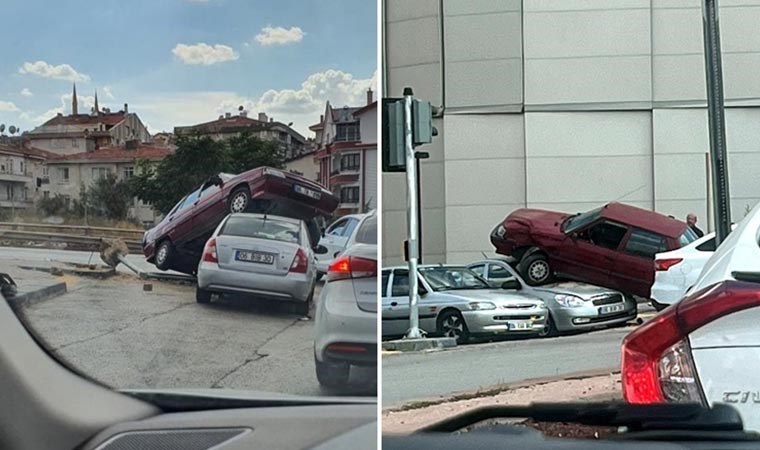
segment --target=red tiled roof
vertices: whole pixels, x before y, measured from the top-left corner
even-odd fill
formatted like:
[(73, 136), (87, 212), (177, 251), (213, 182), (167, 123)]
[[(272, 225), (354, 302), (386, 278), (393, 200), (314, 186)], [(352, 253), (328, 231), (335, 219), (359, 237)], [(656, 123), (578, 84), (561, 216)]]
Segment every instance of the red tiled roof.
[(102, 123), (106, 125), (112, 126), (117, 124), (126, 118), (126, 113), (120, 111), (115, 113), (100, 113), (96, 116), (85, 114), (71, 115), (63, 116), (63, 115), (54, 117), (43, 124), (43, 126), (58, 125), (76, 125), (97, 124)]
[(123, 146), (119, 147), (111, 147), (98, 149), (90, 152), (82, 152), (74, 154), (62, 155), (50, 163), (85, 162), (129, 161), (142, 159), (149, 160), (160, 160), (173, 153), (173, 149), (170, 147), (141, 144), (135, 149), (127, 149)]
[(0, 144), (0, 152), (6, 153), (10, 153), (22, 156), (32, 157), (46, 160), (55, 159), (59, 157), (59, 155), (45, 150), (34, 148), (19, 147), (4, 145)]

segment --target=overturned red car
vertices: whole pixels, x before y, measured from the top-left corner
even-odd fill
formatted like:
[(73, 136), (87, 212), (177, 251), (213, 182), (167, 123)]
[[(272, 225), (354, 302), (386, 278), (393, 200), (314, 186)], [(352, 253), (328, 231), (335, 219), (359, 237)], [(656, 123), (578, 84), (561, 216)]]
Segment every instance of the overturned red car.
[(308, 224), (310, 241), (315, 248), (318, 244), (321, 231), (314, 218), (329, 215), (338, 207), (339, 199), (319, 184), (297, 175), (269, 167), (260, 167), (237, 175), (222, 173), (210, 178), (197, 189), (180, 200), (159, 224), (144, 234), (142, 244), (143, 252), (147, 260), (162, 270), (174, 270), (190, 274), (196, 271), (205, 242), (222, 220), (230, 213), (248, 212), (263, 213), (302, 219)]
[(518, 209), (509, 215), (493, 229), (490, 238), (498, 254), (512, 256), (517, 264), (517, 268), (528, 284), (537, 285), (548, 282), (555, 276), (581, 281), (618, 290), (648, 299), (654, 279), (654, 256), (658, 253), (679, 248), (697, 239), (686, 223), (658, 213), (629, 205), (614, 202), (584, 213), (571, 214), (535, 209)]

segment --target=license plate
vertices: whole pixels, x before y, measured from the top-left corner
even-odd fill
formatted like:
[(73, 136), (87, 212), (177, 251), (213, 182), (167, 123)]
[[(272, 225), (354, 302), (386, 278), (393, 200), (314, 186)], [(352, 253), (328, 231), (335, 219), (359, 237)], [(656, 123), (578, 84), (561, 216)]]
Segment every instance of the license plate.
[(599, 310), (600, 314), (608, 314), (620, 312), (624, 311), (625, 307), (623, 304), (615, 304), (617, 305), (612, 305), (602, 306)]
[(317, 191), (298, 185), (294, 185), (294, 188), (295, 192), (309, 197), (318, 200), (321, 198), (321, 193)]
[(509, 322), (509, 330), (528, 330), (532, 329), (532, 322), (530, 321), (516, 321), (514, 322)]
[(260, 252), (242, 251), (238, 250), (236, 253), (235, 258), (237, 261), (257, 263), (264, 264), (273, 264), (275, 258), (273, 254)]

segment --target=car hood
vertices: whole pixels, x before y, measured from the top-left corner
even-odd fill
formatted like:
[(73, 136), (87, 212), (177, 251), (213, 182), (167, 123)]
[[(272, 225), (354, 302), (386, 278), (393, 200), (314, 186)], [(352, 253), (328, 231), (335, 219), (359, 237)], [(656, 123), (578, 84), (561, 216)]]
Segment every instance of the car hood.
[(567, 281), (549, 284), (533, 288), (535, 291), (556, 294), (574, 295), (583, 299), (586, 300), (600, 296), (620, 295), (620, 292), (611, 289), (580, 282)]
[(514, 293), (506, 293), (502, 290), (480, 289), (473, 289), (471, 290), (458, 290), (444, 291), (450, 298), (465, 301), (486, 301), (498, 304), (543, 304), (543, 301), (536, 297), (530, 295)]

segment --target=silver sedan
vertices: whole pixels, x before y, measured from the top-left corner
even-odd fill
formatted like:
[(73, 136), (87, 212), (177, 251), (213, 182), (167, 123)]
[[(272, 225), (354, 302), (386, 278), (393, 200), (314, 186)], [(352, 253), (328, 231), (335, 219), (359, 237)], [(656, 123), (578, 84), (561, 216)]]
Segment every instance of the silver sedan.
[(623, 324), (637, 317), (637, 303), (633, 298), (611, 289), (578, 282), (561, 282), (538, 286), (529, 286), (506, 260), (498, 259), (489, 259), (471, 263), (468, 267), (484, 278), (494, 287), (501, 287), (507, 292), (518, 292), (540, 298), (546, 303), (550, 313), (547, 329), (541, 334), (551, 336), (564, 332), (594, 329)]
[[(419, 308), (420, 328), (428, 333), (453, 337), (459, 342), (466, 342), (472, 335), (499, 335), (503, 334), (536, 335), (545, 330), (548, 311), (543, 301), (531, 295), (494, 289), (482, 278), (463, 266), (424, 265), (419, 268)], [(382, 275), (382, 336), (388, 338), (404, 335), (409, 328), (409, 282), (408, 269), (404, 267), (384, 268)]]
[(316, 273), (314, 253), (311, 247), (306, 226), (302, 220), (272, 215), (240, 213), (227, 216), (220, 224), (206, 243), (197, 273), (197, 300), (200, 304), (209, 302), (213, 293), (237, 293), (266, 298), (295, 302), (297, 314), (308, 314), (312, 301), (316, 280)]

